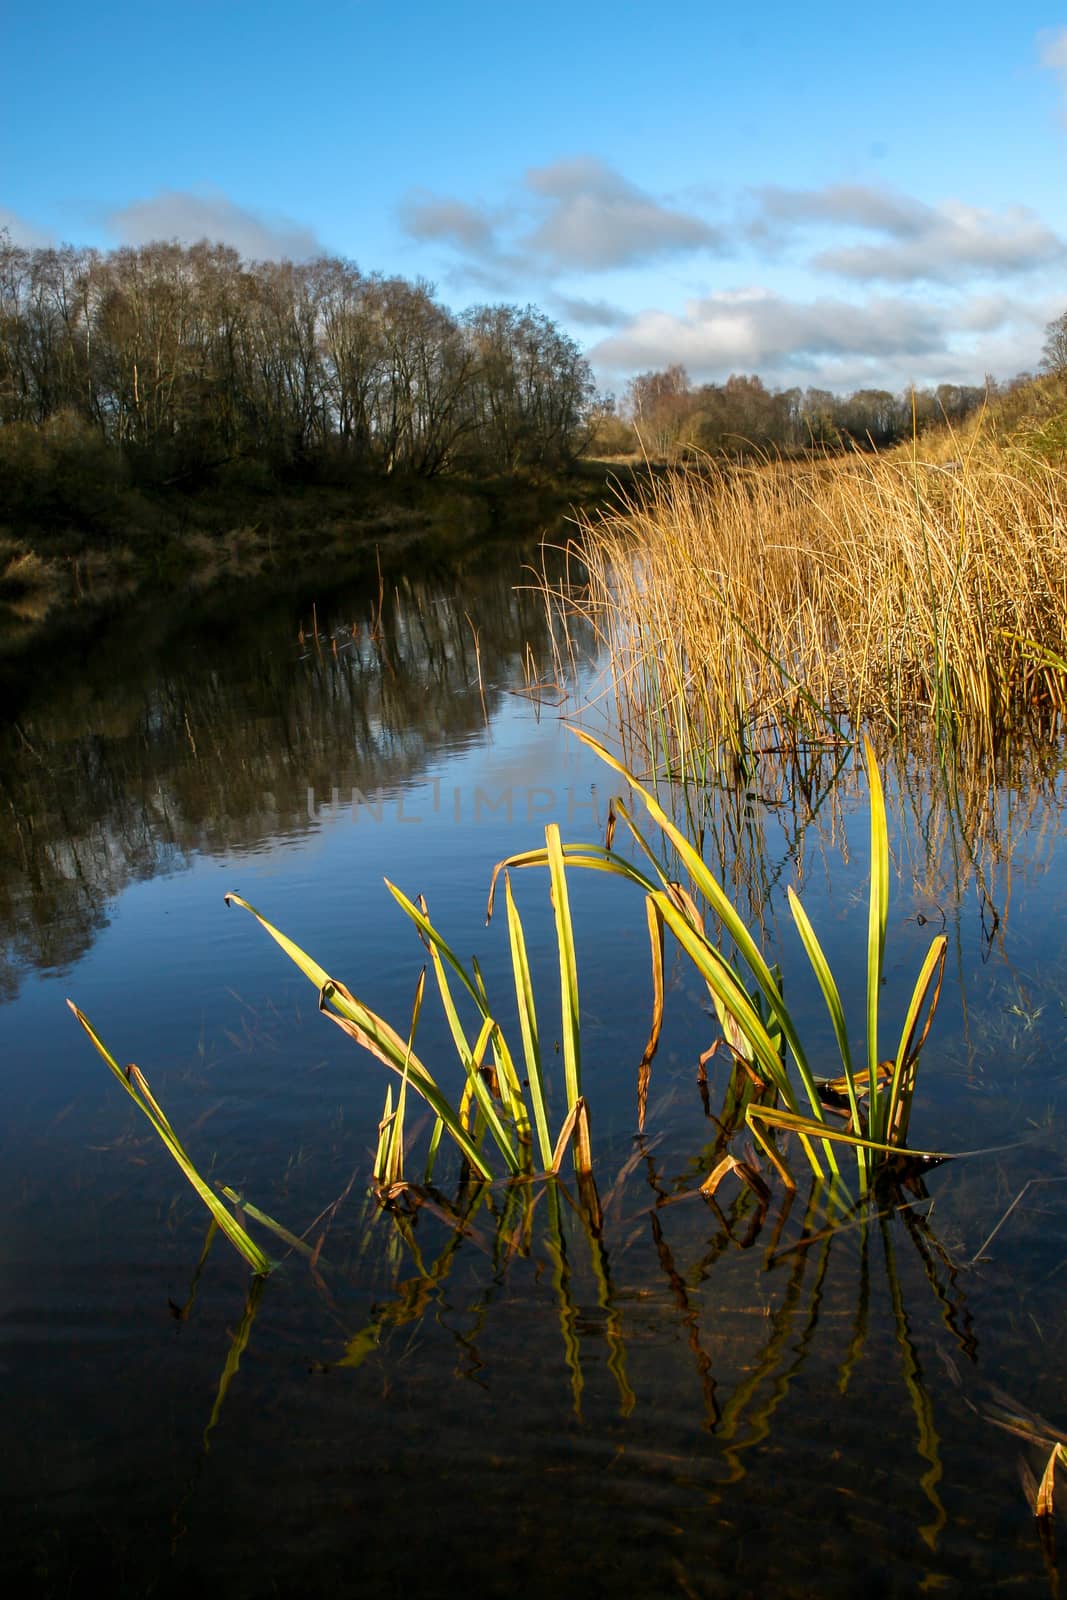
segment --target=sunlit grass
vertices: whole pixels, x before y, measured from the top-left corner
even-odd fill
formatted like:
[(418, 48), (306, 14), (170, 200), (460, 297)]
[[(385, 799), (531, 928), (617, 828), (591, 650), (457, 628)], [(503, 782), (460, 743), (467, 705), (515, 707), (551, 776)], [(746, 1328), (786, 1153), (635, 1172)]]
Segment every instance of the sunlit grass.
[(701, 777), (731, 761), (744, 765), (754, 745), (836, 735), (842, 725), (881, 724), (896, 731), (933, 718), (942, 726), (976, 726), (986, 747), (1003, 727), (1034, 714), (1057, 718), (1067, 705), (1067, 472), (1052, 459), (975, 435), (956, 460), (922, 460), (925, 441), (887, 457), (854, 455), (826, 462), (724, 467), (713, 462), (655, 477), (615, 508), (581, 516), (579, 550), (589, 575), (584, 586), (546, 586), (558, 612), (591, 620), (609, 652), (619, 716), (632, 756), (664, 774)]
[(208, 1210), (216, 1226), (222, 1231), (257, 1274), (266, 1275), (274, 1264), (251, 1237), (216, 1192), (204, 1179), (185, 1150), (139, 1068), (131, 1063), (125, 1070), (120, 1067), (87, 1018), (72, 1002), (68, 1001), (71, 1010), (111, 1072), (155, 1130), (161, 1142)]
[[(621, 798), (612, 803), (653, 872), (649, 877), (611, 849), (559, 844), (565, 864), (620, 875), (644, 887), (650, 922), (654, 1002), (652, 1046), (658, 1037), (663, 991), (663, 929), (669, 930), (706, 984), (729, 1046), (736, 1057), (774, 1096), (751, 1102), (745, 1120), (770, 1163), (789, 1186), (794, 1180), (771, 1140), (769, 1129), (795, 1133), (815, 1175), (840, 1175), (835, 1146), (844, 1144), (855, 1152), (861, 1190), (865, 1192), (886, 1160), (905, 1147), (919, 1059), (939, 998), (947, 945), (944, 934), (935, 936), (920, 970), (903, 1021), (895, 1054), (884, 1061), (881, 1056), (879, 1002), (884, 964), (889, 888), (888, 830), (883, 789), (870, 744), (865, 745), (871, 827), (871, 874), (867, 945), (866, 1068), (854, 1066), (841, 992), (798, 895), (789, 889), (789, 906), (830, 1016), (841, 1059), (841, 1091), (847, 1096), (849, 1115), (843, 1127), (827, 1115), (840, 1086), (817, 1082), (795, 1018), (785, 1001), (781, 975), (768, 962), (735, 905), (701, 855), (653, 794), (592, 736), (577, 729), (578, 737), (625, 780), (689, 880), (689, 888), (672, 879)], [(499, 864), (493, 877), (511, 868), (549, 865), (558, 904), (559, 863), (548, 849), (514, 856)], [(719, 929), (732, 959), (706, 928), (701, 903)]]
[[(315, 986), (323, 1014), (400, 1079), (387, 1092), (371, 1169), (382, 1202), (391, 1203), (409, 1188), (405, 1121), (409, 1094), (421, 1097), (434, 1116), (423, 1182), (430, 1184), (440, 1143), (447, 1134), (470, 1177), (483, 1183), (558, 1174), (568, 1148), (590, 1213), (596, 1215), (589, 1105), (583, 1084), (578, 966), (568, 890), (569, 869), (595, 870), (625, 879), (644, 893), (652, 972), (652, 1014), (649, 1037), (638, 1067), (637, 1122), (643, 1125), (648, 1079), (664, 1016), (664, 936), (669, 932), (705, 984), (733, 1056), (762, 1092), (744, 1098), (744, 1120), (767, 1160), (789, 1189), (796, 1182), (775, 1140), (782, 1133), (795, 1135), (816, 1178), (840, 1178), (838, 1147), (854, 1151), (861, 1193), (865, 1195), (887, 1162), (905, 1148), (918, 1062), (940, 994), (947, 939), (936, 935), (920, 969), (893, 1057), (881, 1057), (879, 999), (883, 974), (889, 887), (888, 829), (882, 787), (871, 747), (865, 746), (871, 823), (865, 1067), (855, 1066), (841, 992), (801, 900), (789, 889), (790, 910), (828, 1010), (841, 1057), (842, 1077), (836, 1082), (817, 1081), (777, 967), (770, 964), (738, 908), (697, 849), (648, 788), (588, 733), (576, 728), (577, 736), (623, 780), (659, 834), (655, 843), (646, 837), (622, 796), (612, 802), (612, 821), (606, 844), (564, 843), (555, 823), (545, 829), (545, 847), (512, 856), (494, 868), (487, 911), (491, 919), (498, 880), (502, 874), (522, 1055), (513, 1054), (475, 959), (466, 967), (430, 917), (424, 899), (414, 901), (385, 880), (427, 950), (460, 1071), (458, 1096), (415, 1052), (427, 971), (419, 974), (406, 1038), (241, 897), (231, 893), (225, 900), (248, 911)], [(511, 871), (547, 867), (558, 954), (563, 1116), (553, 1137), (536, 1004), (522, 922), (511, 889)], [(80, 1010), (74, 1013), (116, 1078), (135, 1101), (216, 1221), (257, 1272), (267, 1272), (272, 1264), (197, 1171), (136, 1066), (122, 1071)], [(749, 1163), (726, 1154), (701, 1186), (709, 1193), (729, 1170), (766, 1195), (766, 1185)], [(618, 818), (622, 820), (645, 864), (640, 867), (613, 847)], [(291, 1247), (300, 1241), (257, 1213)], [(842, 1097), (849, 1108), (843, 1127), (835, 1114)], [(663, 866), (663, 850), (676, 867)]]
[[(401, 1079), (395, 1102), (390, 1085), (380, 1125), (374, 1161), (374, 1178), (385, 1196), (404, 1185), (404, 1121), (408, 1093), (419, 1095), (435, 1116), (425, 1177), (429, 1180), (441, 1137), (447, 1134), (472, 1175), (487, 1182), (498, 1176), (517, 1178), (537, 1170), (556, 1174), (570, 1146), (579, 1178), (588, 1177), (592, 1167), (588, 1108), (581, 1090), (579, 997), (576, 958), (560, 832), (554, 824), (546, 828), (545, 858), (550, 865), (560, 976), (560, 1011), (565, 1113), (554, 1138), (550, 1131), (537, 1016), (522, 921), (507, 886), (508, 930), (525, 1076), (520, 1076), (512, 1050), (492, 1008), (477, 961), (465, 966), (430, 918), (424, 900), (413, 901), (386, 879), (388, 889), (413, 923), (429, 956), (461, 1074), (459, 1095), (450, 1094), (414, 1050), (425, 977), (420, 977), (407, 1040), (240, 896), (227, 894), (227, 902), (247, 909), (318, 989), (320, 1011)], [(470, 1030), (461, 1018), (456, 981), (474, 1010), (476, 1025)]]

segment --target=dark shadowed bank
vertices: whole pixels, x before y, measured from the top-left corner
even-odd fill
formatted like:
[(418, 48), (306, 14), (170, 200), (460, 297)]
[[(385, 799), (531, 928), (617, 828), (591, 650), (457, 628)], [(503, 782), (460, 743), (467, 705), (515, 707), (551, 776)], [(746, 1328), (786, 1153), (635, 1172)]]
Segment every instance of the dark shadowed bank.
[(349, 580), (375, 580), (379, 572), (455, 570), (472, 561), (493, 563), (504, 551), (573, 535), (572, 516), (606, 501), (635, 480), (634, 468), (589, 461), (556, 476), (521, 473), (483, 479), (374, 477), (343, 487), (320, 484), (229, 482), (186, 492), (174, 486), (149, 492), (93, 481), (96, 506), (42, 523), (19, 517), (16, 532), (0, 523), (0, 657), (9, 657), (121, 615), (127, 623), (133, 611), (155, 616), (168, 611), (254, 605), (266, 595), (282, 593), (308, 601)]

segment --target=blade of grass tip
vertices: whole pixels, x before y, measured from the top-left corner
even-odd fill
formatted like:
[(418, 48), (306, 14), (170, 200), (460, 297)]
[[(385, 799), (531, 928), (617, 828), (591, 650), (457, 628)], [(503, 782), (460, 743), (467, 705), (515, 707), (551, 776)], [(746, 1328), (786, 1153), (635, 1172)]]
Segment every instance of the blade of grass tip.
[(425, 943), (432, 949), (436, 949), (455, 973), (480, 1011), (485, 1014), (484, 1004), (474, 981), (450, 946), (430, 920), (425, 902), (413, 903), (391, 880), (385, 879), (386, 886), (392, 896), (416, 925)]
[(545, 1169), (551, 1167), (553, 1152), (548, 1125), (535, 1003), (523, 926), (511, 889), (510, 875), (505, 872), (505, 897), (511, 955), (522, 1040), (534, 1120), (542, 1162)]
[(1037, 1518), (1051, 1518), (1054, 1509), (1055, 1470), (1058, 1463), (1067, 1465), (1067, 1454), (1061, 1444), (1055, 1443), (1052, 1448), (1035, 1497), (1034, 1513)]
[(377, 1145), (372, 1168), (372, 1174), (375, 1182), (385, 1186), (388, 1177), (389, 1136), (394, 1116), (392, 1088), (390, 1083), (386, 1089), (386, 1093), (382, 1116), (379, 1122)]
[[(841, 1057), (853, 1126), (857, 1131), (862, 1127), (844, 1012), (839, 990), (831, 969), (801, 901), (792, 888), (788, 886), (787, 895), (790, 908), (828, 1009)], [(869, 1165), (865, 1152), (858, 1152), (861, 1187), (865, 1193), (869, 1174)]]
[(553, 1176), (557, 1176), (568, 1145), (575, 1133), (581, 1102), (580, 1098), (569, 1110), (560, 1129), (548, 1169)]
[[(908, 1007), (894, 1064), (886, 1120), (886, 1132), (890, 1142), (903, 1144), (906, 1137), (915, 1078), (914, 1069), (929, 1032), (939, 1000), (947, 952), (947, 937), (939, 935), (933, 940), (917, 979)], [(933, 991), (923, 1028), (917, 1042), (913, 1042), (932, 985)]]
[(576, 958), (564, 861), (558, 824), (549, 824), (545, 831), (560, 966), (562, 1044), (568, 1109), (573, 1108), (581, 1096), (580, 1022)]
[[(580, 843), (564, 842), (561, 847), (566, 865), (600, 871), (632, 881), (646, 892), (652, 892), (658, 885), (624, 858), (616, 855), (610, 847)], [(507, 871), (548, 865), (548, 850), (543, 848), (516, 854), (497, 863), (493, 870), (487, 907), (486, 922), (490, 922), (494, 913), (497, 882), (500, 874)], [(667, 883), (658, 864), (656, 864), (661, 883)]]
[(424, 1174), (424, 1182), (427, 1186), (431, 1183), (444, 1124), (439, 1116), (435, 1118), (428, 1147), (426, 1163)]
[(227, 892), (224, 896), (224, 902), (228, 905), (237, 905), (249, 912), (284, 951), (297, 966), (320, 991), (329, 980), (329, 975), (298, 946), (265, 918), (248, 902), (234, 892)]
[(870, 858), (870, 889), (868, 931), (867, 1014), (867, 1044), (869, 1080), (869, 1129), (876, 1142), (884, 1138), (885, 1126), (878, 1086), (878, 1018), (888, 910), (889, 878), (888, 830), (884, 794), (873, 747), (865, 733), (863, 740), (868, 781), (871, 837)]
[[(896, 1153), (892, 1145), (817, 1122), (807, 1116), (764, 1105), (749, 1105), (746, 1115), (772, 1126), (797, 1133), (802, 1139), (818, 1139), (825, 1143), (843, 1144), (852, 1148), (862, 1148), (885, 1156)], [(915, 1150), (907, 1153), (918, 1161), (941, 1162), (953, 1160), (951, 1153), (937, 1151)]]
[(120, 1067), (86, 1017), (69, 998), (67, 1004), (99, 1054), (130, 1097), (153, 1127), (167, 1151), (207, 1208), (221, 1230), (257, 1274), (268, 1275), (274, 1264), (241, 1226), (216, 1194), (200, 1175), (155, 1099), (143, 1074), (132, 1063), (127, 1073)]
[(578, 1115), (576, 1119), (575, 1138), (575, 1167), (580, 1178), (592, 1177), (591, 1127), (588, 1104), (584, 1097), (577, 1102)]
[[(531, 1128), (530, 1119), (517, 1070), (508, 1045), (498, 1024), (494, 1024), (491, 1040), (500, 1096), (506, 1113), (514, 1122), (521, 1143), (528, 1147), (531, 1141)], [(472, 956), (471, 966), (478, 990), (482, 998), (486, 1016), (490, 1015), (487, 989), (477, 958)]]
[(455, 1114), (423, 1063), (407, 1051), (406, 1044), (387, 1022), (360, 1002), (340, 981), (332, 979), (314, 960), (241, 897), (231, 893), (224, 897), (227, 904), (237, 904), (250, 913), (318, 989), (320, 1011), (381, 1062), (399, 1075), (404, 1073), (405, 1060), (409, 1062), (410, 1075), (418, 1090), (442, 1119), (473, 1168), (488, 1180), (492, 1173), (459, 1127)]

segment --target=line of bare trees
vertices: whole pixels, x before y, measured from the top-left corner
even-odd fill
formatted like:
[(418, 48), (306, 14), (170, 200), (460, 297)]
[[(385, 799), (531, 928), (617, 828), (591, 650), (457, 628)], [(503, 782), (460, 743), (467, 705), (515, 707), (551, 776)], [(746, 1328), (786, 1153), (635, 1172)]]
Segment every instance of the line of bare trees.
[(578, 346), (537, 309), (487, 305), (454, 317), (426, 283), (361, 273), (351, 262), (328, 257), (305, 264), (245, 261), (226, 245), (159, 243), (102, 254), (89, 249), (21, 249), (0, 233), (0, 422), (10, 458), (13, 440), (29, 430), (87, 430), (118, 452), (146, 482), (189, 476), (232, 458), (254, 458), (276, 470), (434, 474), (453, 468), (489, 473), (565, 465), (583, 443), (594, 384)]
[(596, 419), (598, 439), (621, 450), (641, 448), (654, 457), (668, 457), (693, 449), (715, 454), (738, 455), (754, 448), (782, 452), (853, 445), (862, 449), (881, 449), (934, 423), (958, 423), (983, 404), (989, 394), (991, 380), (980, 386), (943, 384), (934, 389), (910, 389), (899, 395), (880, 389), (862, 389), (843, 396), (819, 388), (769, 390), (758, 376), (733, 375), (721, 384), (692, 385), (685, 368), (677, 364), (665, 370), (640, 374), (631, 381), (622, 410), (600, 413)]

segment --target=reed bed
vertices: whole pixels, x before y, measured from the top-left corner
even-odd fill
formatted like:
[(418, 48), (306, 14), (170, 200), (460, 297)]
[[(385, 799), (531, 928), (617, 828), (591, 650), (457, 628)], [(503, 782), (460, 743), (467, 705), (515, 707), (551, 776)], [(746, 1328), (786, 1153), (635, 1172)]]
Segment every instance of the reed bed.
[(592, 621), (608, 651), (619, 716), (631, 748), (664, 775), (705, 778), (726, 752), (741, 760), (754, 747), (796, 743), (797, 737), (835, 737), (844, 723), (902, 730), (933, 717), (986, 749), (1025, 715), (1060, 722), (1067, 700), (1067, 472), (1048, 460), (977, 436), (961, 459), (937, 463), (907, 452), (801, 464), (770, 461), (750, 466), (721, 466), (709, 460), (653, 478), (614, 508), (580, 516), (577, 549), (588, 573), (584, 583), (545, 589), (568, 624), (579, 617)]

